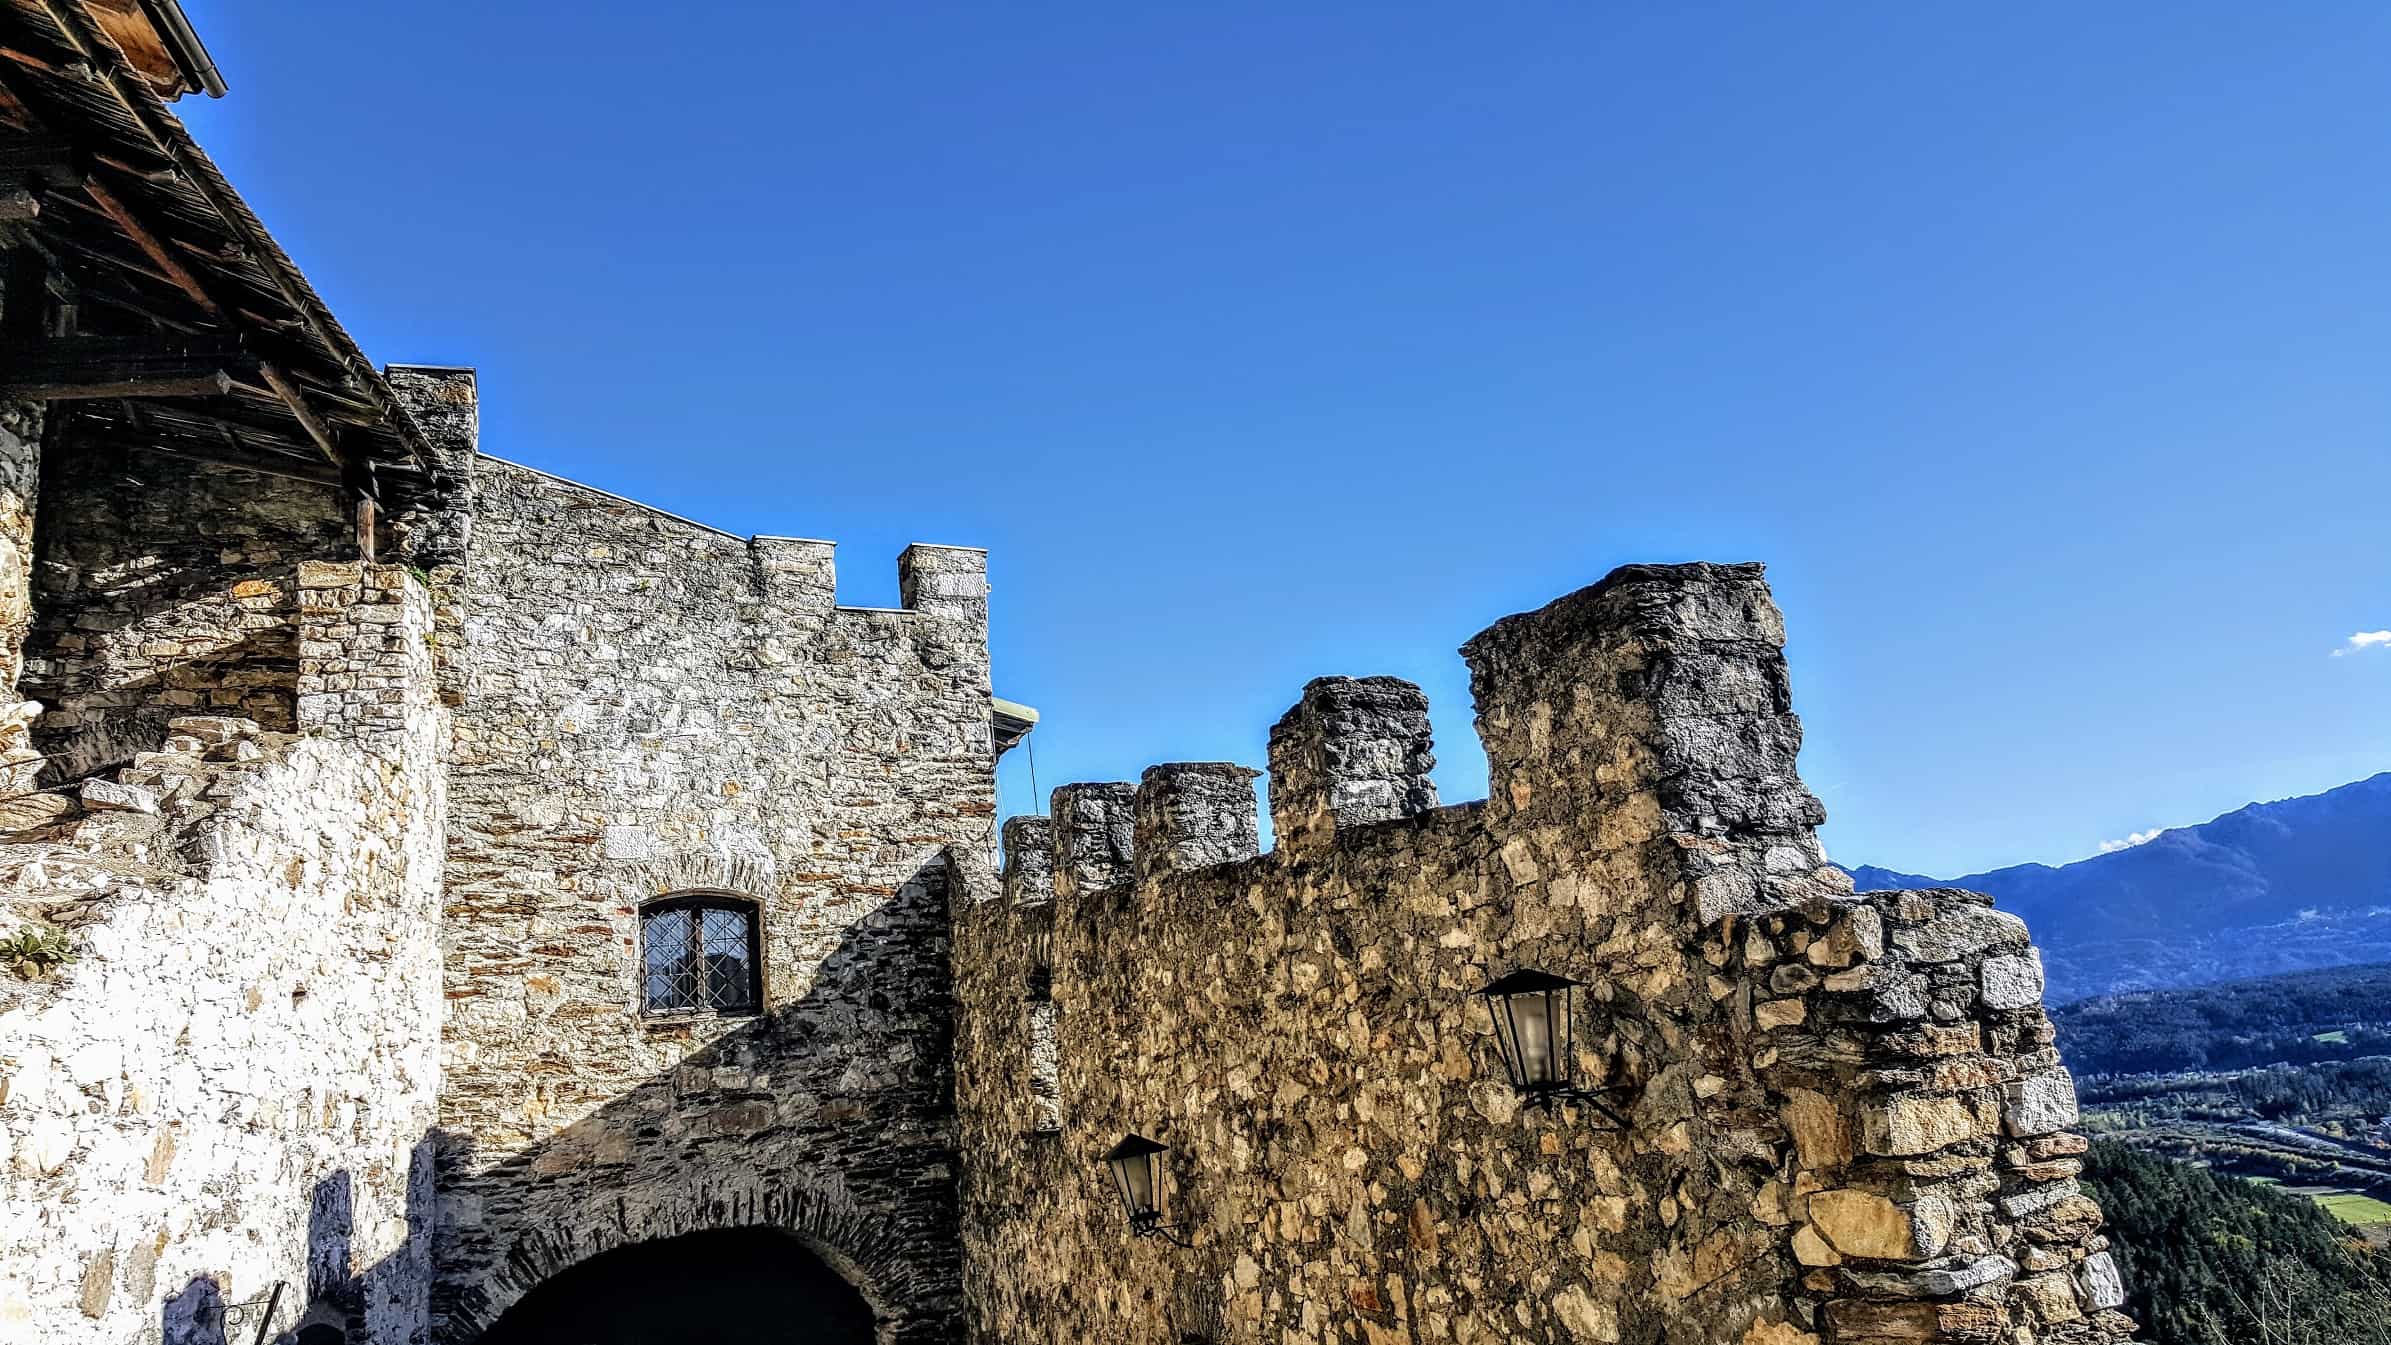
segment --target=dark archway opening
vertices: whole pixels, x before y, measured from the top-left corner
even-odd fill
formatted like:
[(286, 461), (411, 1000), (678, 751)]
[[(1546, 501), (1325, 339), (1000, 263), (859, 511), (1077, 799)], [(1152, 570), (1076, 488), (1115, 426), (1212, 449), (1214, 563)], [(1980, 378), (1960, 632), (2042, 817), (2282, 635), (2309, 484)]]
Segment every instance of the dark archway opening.
[(547, 1280), (506, 1311), (481, 1338), (481, 1345), (872, 1345), (875, 1337), (872, 1311), (854, 1288), (792, 1236), (766, 1228), (697, 1233), (620, 1248), (586, 1260)]

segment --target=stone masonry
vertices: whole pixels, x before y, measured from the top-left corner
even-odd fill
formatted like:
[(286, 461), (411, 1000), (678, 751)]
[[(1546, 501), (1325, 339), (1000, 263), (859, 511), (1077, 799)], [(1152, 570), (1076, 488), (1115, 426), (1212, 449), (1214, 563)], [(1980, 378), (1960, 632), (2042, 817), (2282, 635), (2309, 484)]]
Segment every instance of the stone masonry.
[(44, 778), (65, 781), (116, 767), (159, 742), (171, 717), (214, 713), (251, 719), (272, 732), (295, 728), (297, 569), (302, 562), (352, 555), (351, 529), (335, 489), (118, 449), (80, 448), (46, 455), (41, 466), (42, 545), (32, 581), (34, 613), (24, 664), (24, 691), (47, 708), (33, 726), (37, 746), (56, 757)]
[[(1069, 785), (1055, 792), (1052, 824), (1010, 822), (1003, 894), (959, 911), (956, 950), (966, 1292), (972, 1340), (995, 1343), (1626, 1342), (1636, 1345), (1863, 1345), (1925, 1341), (2089, 1345), (2130, 1335), (2094, 1206), (2077, 1189), (2073, 1089), (2052, 1048), (2037, 963), (2018, 922), (1965, 892), (1853, 894), (1814, 841), (1823, 810), (1799, 783), (1779, 618), (1756, 566), (1630, 567), (1539, 612), (1503, 620), (1466, 646), (1491, 771), (1487, 803), (1434, 807), (1424, 697), (1390, 678), (1316, 681), (1272, 734), (1270, 794), (1280, 849), (1258, 856), (1251, 772), (1217, 763), (1154, 767), (1139, 785)], [(1589, 1106), (1525, 1111), (1501, 1072), (1478, 986), (1522, 966), (1580, 978), (1576, 1076), (1613, 1094), (1629, 1125), (1614, 1130)], [(1131, 1238), (1097, 1156), (1129, 1131), (1172, 1146), (1171, 1217), (1193, 1248)]]
[[(31, 578), (35, 554), (34, 511), (41, 465), (40, 446), (44, 418), (40, 406), (0, 401), (0, 692), (13, 692), (21, 677), (25, 646), (33, 618)], [(32, 786), (40, 772), (39, 752), (31, 745), (31, 722), (40, 711), (9, 694), (0, 703), (0, 797), (17, 796)]]

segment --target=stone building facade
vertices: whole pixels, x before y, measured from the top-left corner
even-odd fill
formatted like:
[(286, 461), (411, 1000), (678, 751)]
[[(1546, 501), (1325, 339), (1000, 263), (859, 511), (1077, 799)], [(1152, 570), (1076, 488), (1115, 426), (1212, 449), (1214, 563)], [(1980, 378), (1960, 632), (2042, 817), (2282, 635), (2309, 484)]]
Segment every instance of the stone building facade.
[[(900, 560), (902, 611), (837, 607), (829, 542), (725, 535), (509, 464), (485, 460), (474, 473), (471, 555), (458, 584), (468, 676), (455, 716), (447, 898), (439, 1338), (463, 1342), (551, 1271), (621, 1243), (707, 1227), (733, 1206), (796, 1232), (852, 1275), (900, 1341), (950, 1338), (958, 1309), (946, 980), (948, 903), (987, 870), (995, 815), (984, 554), (972, 549), (914, 546)], [(761, 918), (762, 1012), (650, 1014), (639, 1005), (640, 917), (651, 900), (711, 891), (754, 901)]]
[[(840, 607), (830, 542), (731, 535), (482, 453), (471, 370), (371, 366), (159, 99), (223, 86), (171, 1), (0, 0), (0, 43), (14, 53), (0, 123), (0, 890), (0, 1345), (590, 1345), (659, 1315), (705, 1313), (836, 1342), (1352, 1345), (1517, 1341), (1693, 1345), (2101, 1345), (2130, 1333), (2095, 1209), (2077, 1188), (2072, 1086), (2054, 1053), (2035, 958), (2018, 923), (1963, 892), (1853, 895), (1817, 849), (1773, 605), (1756, 566), (1634, 567), (1468, 645), (1493, 797), (1441, 807), (1419, 690), (1381, 677), (1317, 681), (1269, 737), (1274, 852), (1261, 855), (1255, 769), (1207, 762), (1055, 791), (1050, 818), (1014, 819), (995, 869), (995, 760), (1030, 720), (992, 695), (986, 557), (970, 547), (915, 545), (898, 558), (901, 609)], [(1497, 1071), (1477, 985), (1530, 965), (1583, 981), (1577, 1070), (1610, 1105), (1528, 1110)], [(1129, 1131), (1171, 1145), (1173, 1240), (1132, 1237), (1097, 1159)]]
[[(279, 1340), (316, 1325), (386, 1345), (483, 1339), (530, 1289), (603, 1253), (701, 1232), (764, 1227), (843, 1283), (884, 1342), (951, 1340), (962, 1332), (950, 1050), (949, 901), (993, 882), (995, 754), (983, 552), (919, 544), (898, 557), (901, 609), (839, 607), (830, 542), (736, 537), (475, 451), (475, 384), (469, 370), (396, 369), (392, 384), (422, 412), (451, 469), (442, 492), (384, 520), (385, 565), (360, 565), (336, 488), (104, 445), (43, 446), (30, 410), (6, 421), (42, 528), (15, 599), (23, 650), (24, 789), (0, 805), (0, 936), (63, 936), (73, 951), (63, 966), (0, 969), (1, 1341), (229, 1340), (256, 1318)], [(754, 1003), (659, 1010), (646, 997), (646, 916), (694, 894), (748, 911), (759, 965)]]

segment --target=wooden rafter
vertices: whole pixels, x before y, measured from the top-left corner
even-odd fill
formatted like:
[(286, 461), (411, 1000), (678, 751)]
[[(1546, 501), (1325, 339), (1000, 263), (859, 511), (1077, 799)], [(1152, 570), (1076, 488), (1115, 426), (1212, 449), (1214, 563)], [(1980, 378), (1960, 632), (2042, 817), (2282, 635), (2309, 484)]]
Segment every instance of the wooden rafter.
[[(170, 433), (189, 455), (296, 454), (366, 490), (377, 480), (410, 493), (437, 486), (437, 465), (409, 411), (172, 113), (99, 15), (85, 10), (85, 0), (0, 0), (0, 175), (0, 211), (24, 217), (0, 220), (0, 246), (31, 245), (50, 263), (50, 333), (75, 333), (78, 303), (93, 335), (151, 329), (160, 359), (226, 335), (240, 342), (240, 358), (221, 371), (232, 384), (228, 395), (213, 395), (220, 381), (202, 368), (187, 385), (159, 376), (146, 383), (103, 369), (87, 382), (53, 381), (45, 392), (155, 394), (77, 401), (70, 419), (134, 448), (150, 433)], [(194, 428), (192, 417), (226, 416), (223, 426)], [(4, 195), (12, 186), (25, 192), (24, 203)]]
[[(118, 104), (194, 191), (234, 230), (245, 249), (267, 263), (260, 267), (287, 307), (297, 314), (314, 338), (341, 363), (345, 383), (365, 392), (419, 468), (428, 474), (434, 469), (410, 418), (319, 305), (281, 258), (280, 249), (156, 102), (151, 90), (107, 37), (95, 29), (76, 4), (39, 0), (40, 6)], [(324, 423), (314, 412), (295, 405), (293, 409), (312, 436)], [(338, 460), (339, 454), (327, 445), (326, 451)]]
[[(150, 228), (134, 205), (98, 172), (74, 175), (84, 194), (150, 262), (154, 275), (182, 291), (197, 306), (239, 333), (243, 311), (219, 300), (206, 283)], [(58, 378), (13, 384), (19, 395), (34, 399), (218, 395), (230, 390), (233, 378), (228, 370), (176, 367), (170, 371), (144, 371), (136, 375), (110, 369), (91, 379)], [(317, 413), (295, 380), (272, 362), (258, 361), (257, 374), (287, 406), (296, 421), (337, 469), (345, 459), (331, 426)], [(76, 156), (63, 140), (44, 136), (23, 157), (39, 161), (30, 166), (62, 186), (64, 174), (55, 164), (71, 164)]]

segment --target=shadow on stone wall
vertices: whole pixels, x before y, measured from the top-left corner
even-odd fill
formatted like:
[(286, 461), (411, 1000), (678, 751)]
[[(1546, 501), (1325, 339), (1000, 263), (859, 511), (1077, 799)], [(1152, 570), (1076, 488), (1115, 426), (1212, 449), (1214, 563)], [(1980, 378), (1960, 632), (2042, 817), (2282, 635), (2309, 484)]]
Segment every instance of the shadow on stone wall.
[[(293, 563), (245, 573), (241, 582), (266, 587), (256, 599), (231, 599), (223, 573), (161, 578), (154, 586), (111, 592), (103, 603), (88, 595), (36, 595), (60, 608), (37, 607), (34, 658), (22, 680), (22, 693), (49, 711), (33, 727), (36, 748), (49, 756), (42, 783), (68, 782), (124, 765), (138, 752), (154, 750), (177, 715), (220, 714), (252, 719), (271, 732), (294, 728), (299, 674), (296, 567)], [(200, 653), (143, 654), (187, 642), (204, 646)], [(110, 648), (110, 658), (93, 657), (93, 644)]]
[[(415, 1145), (410, 1155), (405, 1234), (398, 1249), (361, 1270), (354, 1265), (357, 1236), (353, 1176), (343, 1169), (319, 1178), (311, 1192), (306, 1240), (304, 1285), (256, 1286), (266, 1292), (245, 1301), (228, 1302), (217, 1279), (199, 1276), (163, 1301), (155, 1340), (166, 1345), (345, 1345), (349, 1342), (411, 1345), (403, 1324), (423, 1320), (433, 1209), (433, 1142), (429, 1137)], [(292, 1323), (278, 1332), (267, 1330), (273, 1320)]]
[(750, 1019), (732, 1020), (676, 1064), (537, 1143), (484, 1168), (464, 1136), (436, 1135), (438, 1183), (450, 1225), (438, 1232), (433, 1335), (441, 1345), (468, 1345), (497, 1323), (510, 1305), (559, 1273), (614, 1249), (715, 1230), (778, 1229), (826, 1263), (870, 1304), (887, 1345), (952, 1340), (961, 1329), (952, 1088), (948, 918), (954, 866), (944, 854), (924, 865), (872, 914), (848, 925), (801, 995)]
[[(353, 1174), (335, 1170), (311, 1190), (304, 1285), (286, 1285), (271, 1345), (406, 1345), (430, 1284), (430, 1340), (449, 1345), (479, 1342), (518, 1299), (554, 1277), (608, 1251), (718, 1230), (777, 1230), (830, 1268), (869, 1304), (882, 1345), (924, 1345), (959, 1338), (960, 1311), (947, 950), (952, 865), (943, 856), (923, 867), (873, 914), (849, 926), (802, 996), (726, 1028), (674, 1065), (536, 1144), (481, 1170), (464, 1138), (436, 1129), (412, 1149), (404, 1238), (396, 1249), (359, 1269)], [(229, 1303), (216, 1279), (199, 1277), (161, 1303), (160, 1345), (257, 1345), (267, 1299)], [(439, 1231), (434, 1210), (440, 1197), (478, 1209), (478, 1223)]]

